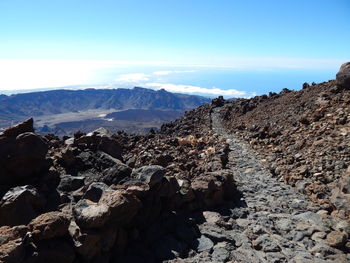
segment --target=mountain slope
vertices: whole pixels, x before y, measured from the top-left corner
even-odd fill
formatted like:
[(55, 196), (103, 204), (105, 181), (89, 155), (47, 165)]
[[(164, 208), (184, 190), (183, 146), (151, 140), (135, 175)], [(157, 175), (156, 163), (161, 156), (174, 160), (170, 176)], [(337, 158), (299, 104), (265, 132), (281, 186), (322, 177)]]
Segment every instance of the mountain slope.
[(279, 94), (270, 94), (270, 96), (261, 96), (246, 100), (241, 99), (231, 103), (226, 103), (221, 113), (222, 118), (227, 129), (245, 140), (264, 157), (266, 165), (274, 176), (296, 187), (301, 191), (305, 193), (312, 199), (322, 204), (325, 210), (350, 216), (350, 207), (347, 203), (350, 199), (347, 188), (349, 187), (350, 161), (350, 88), (338, 85), (334, 80), (310, 86), (304, 84), (304, 89), (297, 91), (291, 91), (285, 90)]
[(210, 100), (203, 97), (171, 93), (164, 90), (155, 91), (150, 89), (136, 88), (132, 89), (97, 89), (75, 90), (57, 90), (40, 92), (26, 93), (0, 97), (0, 112), (2, 115), (7, 114), (12, 114), (26, 116), (38, 116), (48, 114), (55, 114), (69, 112), (81, 111), (91, 109), (114, 109), (118, 110), (133, 109), (156, 109), (179, 110), (188, 110), (209, 102)]
[[(143, 132), (153, 128), (159, 128), (162, 123), (170, 121), (181, 115), (184, 111), (189, 110), (210, 102), (210, 99), (198, 96), (171, 93), (164, 90), (153, 90), (136, 87), (133, 89), (97, 89), (75, 90), (57, 90), (19, 94), (8, 96), (4, 95), (0, 96), (0, 128), (6, 127), (30, 117), (34, 117), (38, 131), (47, 132), (51, 132), (60, 135), (72, 135), (76, 128), (88, 132), (102, 126), (112, 127), (112, 131), (123, 130), (138, 132)], [(112, 113), (123, 117), (114, 120), (112, 117), (105, 116)], [(145, 110), (137, 113), (127, 110)], [(147, 111), (151, 109), (152, 113)]]

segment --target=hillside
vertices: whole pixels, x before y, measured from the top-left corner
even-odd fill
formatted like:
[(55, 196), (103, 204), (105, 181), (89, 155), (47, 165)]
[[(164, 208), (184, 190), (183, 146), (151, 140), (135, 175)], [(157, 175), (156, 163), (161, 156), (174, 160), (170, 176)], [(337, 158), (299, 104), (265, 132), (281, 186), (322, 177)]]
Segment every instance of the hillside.
[(291, 91), (285, 90), (279, 94), (270, 94), (270, 96), (262, 96), (247, 100), (239, 100), (233, 103), (226, 103), (221, 113), (226, 127), (232, 132), (247, 141), (254, 149), (260, 153), (271, 173), (279, 179), (290, 184), (306, 194), (313, 200), (322, 204), (325, 210), (335, 213), (339, 213), (347, 218), (350, 208), (349, 204), (350, 200), (347, 196), (349, 184), (350, 142), (350, 91), (338, 85), (334, 80), (315, 85), (309, 86), (305, 84), (301, 91)]
[[(96, 89), (74, 90), (57, 90), (19, 94), (7, 96), (4, 95), (0, 96), (0, 128), (8, 127), (14, 123), (22, 121), (33, 116), (38, 131), (43, 133), (48, 132), (58, 135), (71, 135), (78, 129), (88, 132), (103, 126), (111, 127), (113, 132), (120, 130), (145, 132), (151, 128), (159, 128), (161, 124), (175, 119), (180, 113), (197, 107), (211, 101), (208, 98), (172, 93), (162, 90), (157, 91), (153, 90), (136, 87), (133, 89)], [(144, 110), (152, 110), (155, 119), (152, 119), (150, 114), (146, 112), (139, 112), (147, 115), (143, 121), (140, 117), (136, 118), (134, 111), (133, 116), (127, 116), (131, 109)], [(110, 118), (104, 118), (108, 114), (121, 111), (126, 111), (123, 113), (114, 113), (123, 115), (123, 121), (115, 121)], [(165, 113), (172, 110), (174, 114)]]
[(272, 262), (339, 263), (350, 262), (349, 153), (350, 74), (348, 65), (342, 67), (335, 80), (309, 86), (299, 91), (283, 90), (280, 94), (228, 101), (218, 98), (207, 104), (187, 112), (176, 120), (163, 125), (159, 131), (141, 135), (119, 132), (113, 135), (103, 128), (90, 133), (76, 132), (73, 137), (62, 139), (51, 134), (43, 136), (34, 133), (32, 119), (5, 130), (0, 137), (0, 262), (60, 262), (64, 263), (91, 262), (218, 262), (261, 263)]

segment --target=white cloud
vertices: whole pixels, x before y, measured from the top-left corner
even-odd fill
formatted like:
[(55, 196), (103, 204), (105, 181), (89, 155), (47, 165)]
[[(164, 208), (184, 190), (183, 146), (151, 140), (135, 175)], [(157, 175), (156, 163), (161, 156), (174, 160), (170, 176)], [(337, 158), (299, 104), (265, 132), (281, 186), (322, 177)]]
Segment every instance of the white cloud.
[(164, 89), (170, 92), (175, 92), (192, 94), (196, 94), (210, 96), (219, 96), (221, 95), (227, 98), (236, 97), (248, 97), (255, 96), (255, 93), (249, 93), (242, 91), (231, 89), (225, 90), (213, 87), (214, 88), (205, 88), (197, 86), (167, 83), (146, 83), (144, 86), (157, 89)]
[(144, 81), (148, 81), (149, 79), (149, 75), (142, 73), (133, 73), (129, 74), (123, 74), (118, 77), (115, 81), (120, 82), (128, 82), (135, 83)]
[(194, 70), (170, 70), (166, 71), (157, 71), (152, 73), (155, 75), (161, 76), (168, 75), (178, 73), (188, 73), (197, 72)]
[[(335, 71), (339, 68), (341, 64), (350, 59), (329, 59), (266, 57), (204, 57), (190, 60), (180, 57), (178, 62), (160, 61), (129, 61), (107, 60), (67, 60), (23, 59), (0, 59), (0, 90), (12, 90), (37, 89), (61, 87), (75, 85), (90, 85), (110, 82), (110, 79), (106, 78), (104, 74), (119, 68), (130, 69), (134, 66), (159, 66), (168, 69), (172, 67), (176, 68), (181, 67), (188, 69), (221, 69), (244, 70), (264, 70), (287, 69), (325, 69)], [(195, 72), (192, 70), (165, 70), (163, 71), (156, 71), (151, 74), (137, 73), (120, 75), (116, 80), (122, 85), (128, 83), (159, 82), (153, 78), (176, 73)]]

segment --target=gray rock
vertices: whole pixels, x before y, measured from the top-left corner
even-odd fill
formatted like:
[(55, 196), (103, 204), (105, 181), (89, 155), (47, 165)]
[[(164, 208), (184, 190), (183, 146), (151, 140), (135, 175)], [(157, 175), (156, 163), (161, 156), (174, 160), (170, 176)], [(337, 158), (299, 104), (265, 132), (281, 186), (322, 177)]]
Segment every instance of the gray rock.
[(159, 183), (160, 183), (164, 176), (166, 171), (163, 167), (156, 165), (151, 165), (147, 166), (144, 166), (137, 169), (134, 169), (131, 174), (131, 177), (146, 183), (151, 187)]
[(78, 138), (74, 140), (74, 145), (80, 147), (86, 147), (94, 151), (100, 151), (104, 152), (117, 159), (122, 160), (121, 154), (122, 152), (121, 146), (119, 144), (113, 137), (109, 131), (107, 129), (103, 128), (99, 128), (99, 129)]
[(230, 251), (234, 250), (233, 249), (233, 247), (229, 245), (229, 244), (225, 242), (221, 242), (221, 243), (216, 244), (213, 249), (212, 257), (212, 261), (215, 262), (227, 262), (230, 256)]
[(102, 157), (112, 159), (114, 163), (113, 166), (104, 170), (102, 178), (98, 179), (109, 185), (114, 184), (118, 184), (121, 180), (127, 177), (131, 174), (132, 169), (128, 166), (120, 161), (120, 160), (110, 157), (109, 158), (107, 154), (103, 154)]
[(276, 222), (276, 227), (281, 230), (284, 231), (288, 231), (293, 227), (291, 219), (285, 218), (283, 219), (281, 219)]
[(76, 190), (80, 188), (80, 187), (84, 185), (85, 178), (81, 176), (76, 176), (66, 175), (62, 175), (61, 178), (60, 183), (58, 187), (59, 190), (67, 192)]
[(218, 226), (208, 224), (207, 222), (199, 227), (200, 229), (201, 234), (204, 235), (209, 238), (215, 242), (228, 241), (233, 241), (233, 237), (230, 235), (230, 231), (227, 231), (226, 229), (218, 227)]
[(88, 188), (85, 192), (83, 196), (84, 199), (88, 199), (94, 202), (98, 202), (101, 197), (103, 193), (113, 191), (109, 186), (102, 182), (95, 182), (91, 184), (90, 184)]
[(255, 240), (252, 242), (255, 249), (264, 251), (265, 252), (277, 252), (281, 251), (281, 249), (276, 241), (277, 240), (272, 239), (268, 234), (263, 234), (265, 235), (260, 236)]
[(200, 238), (196, 239), (197, 240), (193, 243), (193, 247), (199, 252), (207, 251), (211, 251), (214, 245), (214, 244), (210, 239), (203, 235)]
[(240, 262), (259, 263), (265, 263), (269, 262), (265, 259), (265, 254), (258, 251), (250, 249), (247, 249), (240, 247), (232, 253), (231, 254), (231, 260), (234, 262)]
[(0, 202), (0, 225), (7, 225), (11, 226), (30, 223), (28, 222), (40, 214), (44, 207), (45, 203), (45, 199), (38, 193), (37, 189), (29, 185), (24, 186), (20, 186), (10, 189), (2, 198)]
[(341, 86), (350, 88), (350, 62), (349, 62), (342, 64), (339, 71), (338, 72), (336, 76), (336, 80), (338, 85)]
[(315, 225), (322, 225), (322, 220), (321, 216), (317, 214), (310, 211), (306, 211), (308, 212), (301, 213), (295, 216), (295, 218), (300, 220), (307, 221)]
[(90, 200), (82, 199), (73, 207), (73, 214), (78, 225), (83, 228), (101, 228), (109, 219), (110, 214), (111, 214), (110, 210), (108, 206), (104, 204), (98, 204), (91, 201)]

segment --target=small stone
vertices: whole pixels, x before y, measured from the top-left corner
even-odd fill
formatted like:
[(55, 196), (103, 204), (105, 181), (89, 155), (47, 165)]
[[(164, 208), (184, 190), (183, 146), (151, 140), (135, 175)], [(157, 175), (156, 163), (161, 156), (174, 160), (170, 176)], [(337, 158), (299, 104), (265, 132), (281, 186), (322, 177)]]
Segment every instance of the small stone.
[(283, 231), (289, 231), (291, 229), (292, 225), (292, 221), (289, 219), (281, 219), (277, 221), (276, 226), (279, 229)]
[(321, 217), (325, 217), (330, 213), (326, 210), (319, 210), (316, 214), (320, 215)]
[(194, 244), (196, 245), (194, 246), (198, 252), (211, 251), (214, 245), (214, 243), (208, 238), (203, 235), (199, 238), (198, 238)]
[(222, 218), (219, 213), (210, 211), (204, 211), (203, 214), (203, 216), (209, 224), (215, 224), (222, 220)]
[(239, 226), (243, 228), (246, 228), (249, 224), (250, 223), (248, 219), (245, 219), (240, 218), (236, 219), (236, 224)]
[(333, 231), (328, 234), (327, 237), (326, 241), (328, 245), (332, 247), (339, 248), (343, 247), (347, 239), (347, 235), (345, 233), (337, 231)]
[(327, 234), (324, 232), (315, 232), (311, 237), (311, 239), (317, 242), (319, 242), (321, 240), (325, 239)]
[(268, 234), (263, 234), (265, 235), (260, 236), (255, 240), (253, 242), (253, 246), (258, 250), (262, 250), (265, 252), (277, 252), (281, 251), (281, 249), (278, 245), (276, 241), (269, 236)]
[(335, 229), (335, 230), (346, 233), (346, 234), (350, 235), (350, 222), (345, 220), (342, 220), (336, 224)]
[(226, 262), (230, 255), (230, 253), (226, 248), (222, 247), (217, 247), (215, 246), (213, 250), (212, 257), (213, 262)]

